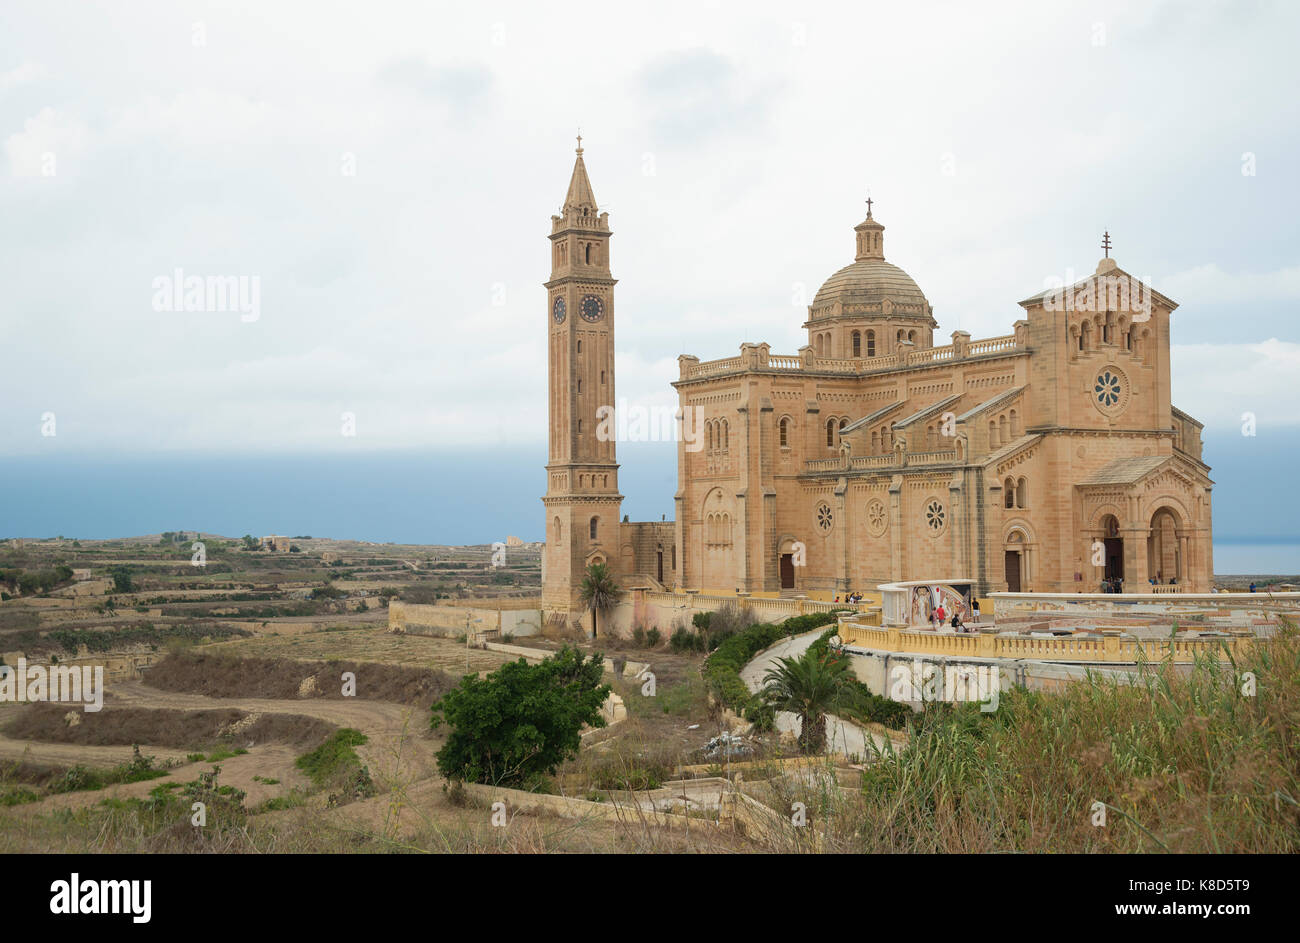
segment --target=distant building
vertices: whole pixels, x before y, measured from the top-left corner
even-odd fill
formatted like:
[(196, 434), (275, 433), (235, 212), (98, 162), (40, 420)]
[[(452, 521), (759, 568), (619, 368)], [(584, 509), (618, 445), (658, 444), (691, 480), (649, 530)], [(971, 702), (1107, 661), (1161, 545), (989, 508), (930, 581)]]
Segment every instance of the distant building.
[(516, 536), (508, 536), (506, 540), (506, 545), (509, 547), (519, 547), (523, 546), (523, 541)]
[(272, 535), (261, 538), (261, 548), (267, 550), (278, 552), (289, 552), (291, 545), (290, 538), (282, 535)]

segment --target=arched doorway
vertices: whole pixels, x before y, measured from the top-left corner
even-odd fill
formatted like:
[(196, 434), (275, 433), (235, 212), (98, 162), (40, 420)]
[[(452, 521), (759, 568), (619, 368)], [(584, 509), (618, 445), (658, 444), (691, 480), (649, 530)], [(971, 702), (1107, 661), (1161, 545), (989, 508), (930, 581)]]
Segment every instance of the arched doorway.
[(796, 588), (795, 561), (796, 542), (791, 536), (786, 536), (778, 542), (778, 564), (779, 586), (781, 590), (792, 590)]
[(1124, 557), (1123, 540), (1119, 535), (1119, 523), (1115, 515), (1108, 514), (1102, 518), (1100, 525), (1103, 547), (1103, 580), (1122, 580), (1124, 576)]
[(664, 578), (664, 554), (662, 544), (658, 544), (656, 552), (657, 573), (656, 577), (660, 584), (663, 584)]
[(1018, 531), (1013, 531), (1008, 537), (1004, 552), (1004, 575), (1007, 586), (1007, 592), (1017, 593), (1022, 591), (1022, 579), (1024, 558), (1023, 535)]
[(1157, 584), (1169, 584), (1171, 580), (1180, 579), (1183, 575), (1180, 542), (1178, 538), (1178, 519), (1168, 507), (1162, 507), (1154, 512), (1151, 519), (1147, 545), (1148, 579), (1155, 579)]

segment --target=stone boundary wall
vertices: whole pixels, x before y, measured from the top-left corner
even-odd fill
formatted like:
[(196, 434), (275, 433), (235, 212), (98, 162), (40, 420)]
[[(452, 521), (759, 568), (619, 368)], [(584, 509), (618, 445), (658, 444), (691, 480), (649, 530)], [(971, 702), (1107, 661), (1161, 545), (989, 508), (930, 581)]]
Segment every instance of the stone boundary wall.
[[(680, 625), (691, 630), (694, 613), (716, 611), (728, 605), (749, 609), (757, 621), (775, 623), (794, 616), (847, 609), (858, 613), (857, 620), (865, 624), (879, 624), (880, 607), (866, 602), (857, 604), (823, 602), (799, 597), (762, 597), (663, 592), (642, 588), (634, 588), (627, 592), (614, 611), (601, 620), (601, 631), (623, 638), (630, 637), (635, 626), (639, 625), (647, 629), (657, 627), (666, 638)], [(583, 623), (589, 628), (590, 618), (586, 616)]]
[(452, 637), (466, 634), (466, 618), (482, 620), (469, 626), (470, 630), (477, 635), (492, 633), (525, 636), (539, 634), (542, 625), (541, 610), (536, 608), (522, 608), (516, 609), (414, 604), (393, 600), (388, 607), (388, 624), (391, 632)]
[(534, 793), (522, 790), (469, 783), (463, 785), (469, 795), (488, 806), (497, 802), (504, 802), (510, 812), (547, 812), (564, 818), (579, 819), (593, 818), (636, 821), (651, 825), (664, 825), (684, 822), (683, 815), (662, 812), (661, 805), (678, 804), (684, 788), (698, 789), (716, 787), (722, 799), (729, 790), (729, 784), (720, 777), (705, 778), (667, 782), (657, 789), (634, 792), (620, 791), (602, 792), (609, 800), (599, 802), (572, 797)]

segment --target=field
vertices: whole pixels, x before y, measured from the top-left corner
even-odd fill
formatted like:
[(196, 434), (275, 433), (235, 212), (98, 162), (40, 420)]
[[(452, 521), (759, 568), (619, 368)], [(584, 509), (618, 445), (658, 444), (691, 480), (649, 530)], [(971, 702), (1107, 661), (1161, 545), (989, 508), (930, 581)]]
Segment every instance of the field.
[[(702, 674), (704, 654), (623, 640), (604, 643), (618, 670), (604, 677), (627, 710), (625, 720), (586, 732), (580, 753), (539, 784), (533, 804), (512, 796), (508, 826), (494, 825), (490, 797), (445, 781), (436, 762), (448, 730), (430, 727), (430, 705), (468, 673), (485, 676), (514, 656), (444, 638), (389, 633), (384, 615), (388, 599), (526, 598), (537, 593), (536, 551), (520, 548), (506, 568), (490, 566), (491, 548), (371, 548), (295, 537), (296, 553), (273, 553), (202, 535), (210, 550), (206, 568), (188, 563), (194, 535), (163, 535), (132, 542), (32, 542), (0, 551), (0, 585), (14, 588), (0, 604), (0, 645), (7, 662), (148, 655), (152, 665), (112, 679), (100, 713), (65, 704), (0, 704), (0, 851), (436, 852), (459, 851), (930, 851), (1300, 851), (1300, 786), (1295, 735), (1300, 728), (1300, 641), (1286, 630), (1232, 672), (1206, 664), (1178, 674), (1153, 669), (1149, 684), (1119, 688), (1101, 680), (1052, 693), (1009, 692), (995, 715), (938, 704), (893, 729), (873, 727), (884, 753), (863, 757), (798, 757), (790, 739), (753, 729), (743, 738), (745, 755), (707, 753), (711, 739), (750, 726), (722, 706)], [(542, 637), (515, 640), (543, 656), (578, 638)], [(648, 662), (658, 688), (647, 696), (643, 678), (620, 673), (624, 662)], [(1258, 681), (1258, 692), (1243, 698), (1235, 685), (1246, 670)], [(788, 809), (806, 807), (812, 828), (792, 827)], [(195, 802), (209, 817), (201, 828), (191, 822)], [(1094, 822), (1099, 802), (1109, 818), (1104, 828)]]

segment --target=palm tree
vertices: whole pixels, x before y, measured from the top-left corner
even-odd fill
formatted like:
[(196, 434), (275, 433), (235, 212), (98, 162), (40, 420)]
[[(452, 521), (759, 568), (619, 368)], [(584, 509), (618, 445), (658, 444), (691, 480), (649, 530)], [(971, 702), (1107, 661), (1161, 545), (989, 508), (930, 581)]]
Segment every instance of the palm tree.
[(766, 674), (760, 696), (765, 704), (779, 711), (787, 711), (800, 716), (801, 728), (798, 740), (799, 747), (806, 754), (823, 753), (826, 743), (826, 715), (840, 710), (853, 711), (858, 691), (851, 683), (854, 677), (844, 656), (829, 652), (822, 655), (810, 648), (797, 658), (782, 658)]
[(591, 611), (593, 616), (593, 639), (597, 636), (597, 618), (599, 614), (605, 614), (614, 608), (622, 597), (623, 593), (605, 564), (597, 562), (589, 565), (583, 579), (579, 599), (583, 606)]

